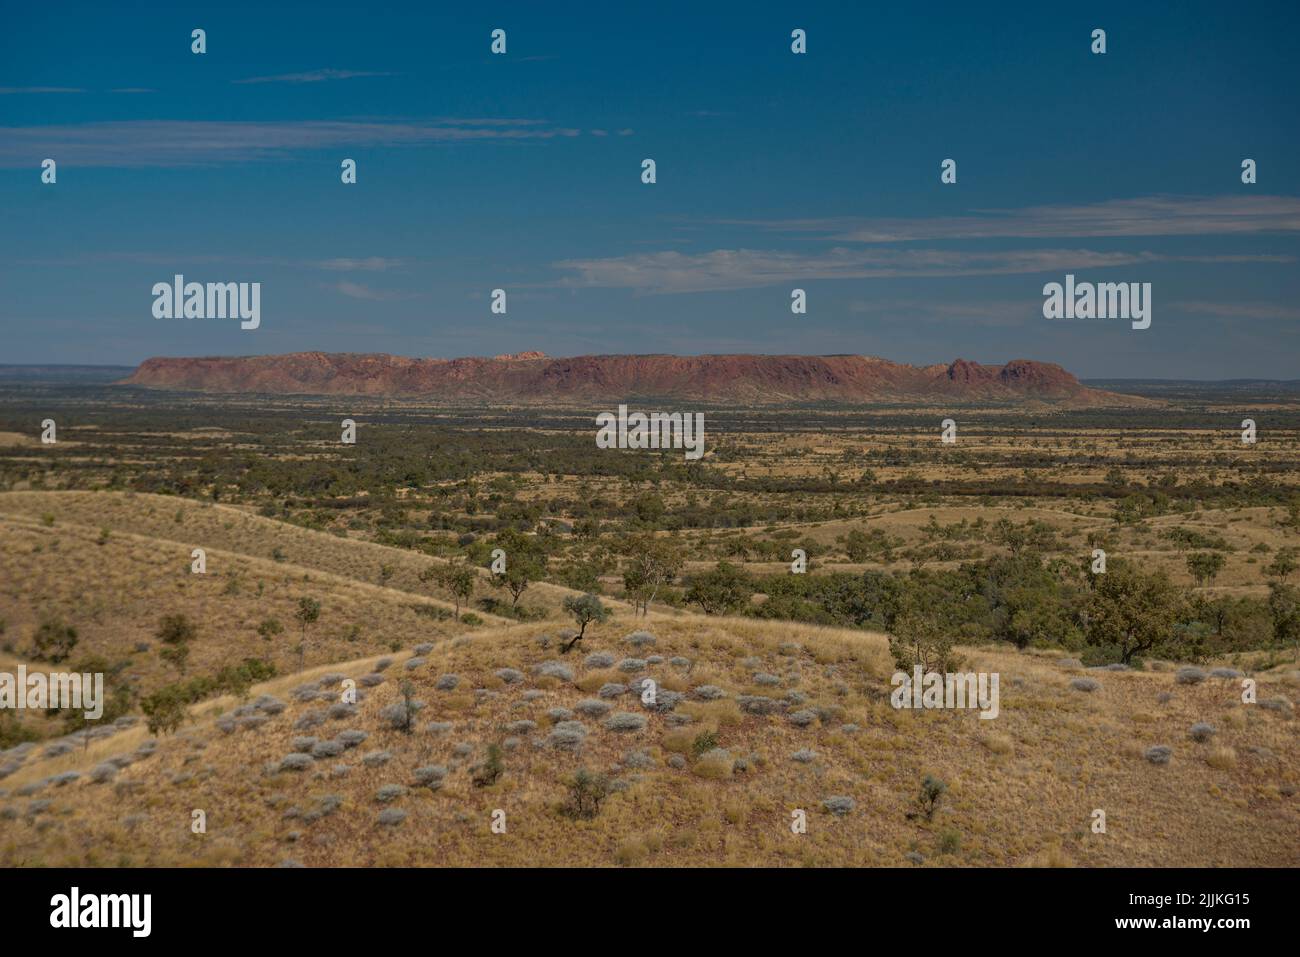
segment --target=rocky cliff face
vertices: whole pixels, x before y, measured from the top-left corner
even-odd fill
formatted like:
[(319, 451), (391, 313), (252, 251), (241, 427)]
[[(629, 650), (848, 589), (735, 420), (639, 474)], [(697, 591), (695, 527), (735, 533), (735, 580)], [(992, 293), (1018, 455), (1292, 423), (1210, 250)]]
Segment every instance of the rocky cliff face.
[(1086, 388), (1058, 365), (1018, 359), (997, 367), (959, 359), (950, 364), (916, 367), (867, 356), (667, 355), (614, 355), (553, 358), (535, 351), (487, 358), (419, 359), (381, 354), (334, 354), (308, 352), (274, 356), (148, 359), (122, 383), (160, 389), (248, 393), (427, 397), (434, 400), (521, 403), (615, 401), (630, 398), (667, 398), (715, 403), (774, 404), (805, 402), (867, 403), (947, 401), (970, 402), (1039, 402), (1069, 406), (1136, 405), (1146, 400)]

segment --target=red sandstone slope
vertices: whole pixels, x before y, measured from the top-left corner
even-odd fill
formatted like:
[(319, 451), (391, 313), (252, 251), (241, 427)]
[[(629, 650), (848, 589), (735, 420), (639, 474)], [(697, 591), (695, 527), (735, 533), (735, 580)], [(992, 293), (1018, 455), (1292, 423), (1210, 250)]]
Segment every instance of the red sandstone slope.
[(938, 401), (1020, 403), (1031, 401), (1070, 406), (1137, 405), (1147, 400), (1089, 389), (1058, 365), (1016, 359), (1002, 366), (987, 366), (958, 359), (951, 364), (916, 367), (865, 356), (671, 355), (617, 355), (553, 358), (533, 352), (487, 358), (417, 359), (381, 354), (333, 354), (310, 352), (275, 356), (147, 359), (123, 384), (174, 390), (283, 394), (423, 396), (438, 400), (516, 403), (614, 401), (634, 397), (658, 397), (719, 403), (770, 404), (797, 402), (869, 403)]

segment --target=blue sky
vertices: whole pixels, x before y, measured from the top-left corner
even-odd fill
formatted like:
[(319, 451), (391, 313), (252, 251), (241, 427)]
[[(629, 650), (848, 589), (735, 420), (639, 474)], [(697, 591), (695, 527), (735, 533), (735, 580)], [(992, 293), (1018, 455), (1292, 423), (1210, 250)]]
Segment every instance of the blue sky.
[[(452, 357), (538, 349), (554, 355), (618, 352), (864, 353), (912, 363), (1023, 358), (1057, 362), (1084, 377), (1300, 377), (1300, 125), (1300, 16), (1294, 4), (1004, 4), (994, 12), (969, 5), (774, 4), (227, 4), (22, 4), (7, 11), (0, 55), (0, 362), (134, 363), (150, 355), (241, 355), (316, 349)], [(1046, 321), (1041, 287), (1069, 273), (1081, 280), (1152, 283), (1153, 323), (1143, 332), (1124, 322)], [(249, 332), (226, 320), (155, 320), (150, 287), (178, 272), (193, 281), (261, 281), (262, 326)], [(507, 316), (489, 313), (489, 291), (501, 286), (510, 296)], [(808, 290), (808, 315), (790, 314), (791, 288)], [(40, 161), (57, 159), (58, 183), (40, 184)], [(358, 184), (340, 183), (342, 158), (358, 161)], [(958, 183), (940, 183), (940, 161), (957, 159)], [(808, 54), (790, 53), (790, 31), (807, 30)], [(489, 53), (491, 30), (507, 30), (507, 54)], [(1241, 184), (1240, 162), (1257, 160), (1259, 183)], [(1107, 54), (1090, 53), (1090, 32), (1107, 30)], [(207, 54), (190, 53), (193, 28), (207, 30)], [(658, 183), (641, 184), (641, 160), (656, 160)]]

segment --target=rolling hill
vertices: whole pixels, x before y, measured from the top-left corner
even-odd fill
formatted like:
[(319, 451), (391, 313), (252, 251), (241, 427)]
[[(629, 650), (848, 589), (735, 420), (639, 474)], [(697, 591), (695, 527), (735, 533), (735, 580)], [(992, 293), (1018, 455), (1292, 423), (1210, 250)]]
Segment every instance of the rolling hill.
[[(962, 648), (965, 669), (1001, 674), (1000, 715), (984, 721), (973, 711), (899, 711), (889, 704), (891, 664), (885, 636), (865, 631), (682, 613), (634, 617), (616, 601), (613, 620), (593, 626), (572, 654), (561, 653), (560, 587), (539, 597), (547, 618), (524, 624), (492, 619), (473, 627), (417, 614), (412, 605), (440, 603), (421, 593), (409, 552), (289, 526), (232, 508), (145, 494), (23, 492), (0, 495), (0, 528), (10, 586), (0, 594), (6, 627), (5, 671), (24, 660), (39, 608), (67, 614), (80, 624), (81, 650), (127, 661), (127, 671), (146, 690), (166, 677), (147, 629), (163, 611), (185, 611), (200, 623), (191, 674), (263, 649), (280, 673), (244, 694), (204, 698), (175, 733), (150, 734), (137, 712), (94, 732), (32, 742), (0, 752), (0, 866), (49, 865), (869, 865), (888, 866), (1079, 865), (1295, 866), (1300, 845), (1300, 744), (1290, 708), (1243, 705), (1237, 681), (1214, 678), (1187, 685), (1159, 661), (1142, 671), (1086, 670), (1050, 651), (1018, 652), (1005, 645)], [(305, 672), (286, 646), (265, 647), (252, 625), (268, 612), (285, 616), (300, 593), (318, 594), (325, 606)], [(1300, 672), (1283, 664), (1255, 674), (1261, 702), (1294, 699)], [(933, 820), (917, 812), (921, 781), (929, 774), (948, 785)], [(209, 576), (187, 574), (188, 544), (209, 544)], [(585, 768), (594, 814), (579, 813), (573, 783)], [(1154, 744), (1172, 748), (1169, 763), (1153, 764), (1144, 754)], [(397, 568), (386, 585), (373, 581), (380, 562)], [(640, 680), (657, 683), (653, 706), (641, 699)], [(806, 812), (806, 834), (790, 830), (797, 810)], [(1214, 728), (1205, 741), (1189, 734), (1198, 721)], [(1095, 810), (1106, 812), (1106, 833), (1092, 831)], [(357, 702), (345, 699), (346, 678), (356, 681)], [(203, 811), (205, 831), (193, 831), (194, 811)]]

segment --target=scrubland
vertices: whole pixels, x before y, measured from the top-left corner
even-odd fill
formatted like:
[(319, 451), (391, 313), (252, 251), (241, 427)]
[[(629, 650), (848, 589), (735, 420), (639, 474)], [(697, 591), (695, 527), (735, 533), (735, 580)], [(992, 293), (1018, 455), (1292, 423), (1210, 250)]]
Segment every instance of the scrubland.
[[(307, 671), (297, 674), (295, 656), (270, 651), (285, 673), (235, 696), (200, 701), (174, 734), (150, 735), (140, 721), (46, 758), (62, 739), (36, 744), (0, 784), (0, 864), (21, 865), (828, 865), (1295, 865), (1300, 844), (1300, 751), (1290, 710), (1242, 704), (1239, 681), (1215, 678), (1185, 685), (1160, 661), (1141, 671), (1089, 671), (1053, 652), (988, 645), (960, 648), (964, 668), (1001, 674), (1000, 713), (897, 710), (889, 702), (892, 662), (884, 635), (864, 631), (696, 614), (621, 615), (593, 627), (569, 655), (559, 652), (564, 620), (462, 626), (417, 615), (410, 594), (319, 570), (345, 561), (320, 549), (304, 567), (211, 548), (208, 576), (190, 575), (183, 546), (141, 533), (169, 531), (150, 496), (102, 496), (96, 516), (136, 527), (98, 546), (60, 494), (7, 503), (5, 534), (8, 577), (28, 569), (24, 592), (60, 607), (88, 609), (86, 639), (107, 654), (128, 654), (157, 610), (175, 603), (204, 622), (191, 665), (263, 649), (237, 607), (264, 578), (263, 607), (275, 609), (306, 587), (324, 596), (321, 635), (363, 622), (363, 638), (314, 641)], [(565, 810), (579, 769), (604, 778), (608, 794), (590, 819)], [(1255, 673), (1261, 700), (1294, 698), (1300, 682), (1294, 667)], [(932, 821), (915, 815), (921, 781), (929, 774), (948, 785)], [(250, 552), (304, 532), (257, 533), (257, 518), (244, 531)], [(500, 776), (480, 786), (473, 780), (493, 745), (500, 749)], [(13, 517), (14, 503), (57, 512), (53, 526)], [(391, 726), (406, 683), (414, 717), (409, 731)], [(180, 505), (192, 531), (222, 510)], [(657, 706), (645, 705), (634, 683), (648, 677), (657, 682)], [(228, 596), (219, 568), (239, 567), (241, 591)], [(1173, 749), (1168, 764), (1152, 764), (1143, 751), (1161, 743)], [(142, 652), (136, 665), (144, 685), (161, 668)], [(361, 732), (359, 744), (320, 748), (346, 731)], [(825, 808), (836, 797), (850, 797), (853, 809), (838, 815)], [(791, 832), (792, 811), (807, 812), (807, 833)], [(344, 677), (356, 680), (360, 701), (346, 705)], [(1096, 691), (1075, 690), (1073, 678), (1094, 675)], [(1106, 833), (1093, 833), (1093, 811), (1105, 811)], [(1190, 733), (1198, 722), (1214, 728), (1203, 742)], [(191, 830), (196, 809), (205, 814), (206, 832)], [(636, 716), (623, 731), (610, 723), (619, 714)], [(504, 812), (505, 833), (491, 830), (497, 810)], [(306, 753), (301, 770), (285, 758)]]
[[(1300, 423), (1289, 410), (1253, 450), (1234, 443), (1232, 407), (1115, 422), (1108, 411), (1021, 427), (1004, 412), (961, 423), (957, 448), (939, 447), (929, 409), (721, 424), (702, 464), (620, 451), (596, 457), (588, 434), (565, 412), (525, 430), (517, 420), (384, 406), (385, 425), (363, 423), (356, 449), (339, 448), (331, 411), (303, 402), (230, 408), (205, 398), (179, 423), (162, 411), (107, 411), (68, 422), (53, 450), (23, 432), (28, 413), (0, 413), (0, 670), (103, 670), (114, 702), (103, 722), (85, 724), (68, 712), (0, 712), (0, 865), (855, 866), (1293, 866), (1300, 862), (1296, 549), (1300, 544), (1300, 503), (1294, 447)], [(889, 700), (903, 636), (937, 635), (949, 669), (1000, 675), (1000, 711), (896, 709)], [(1131, 648), (1097, 625), (1112, 581), (1162, 595), (1135, 623), (1152, 641)], [(490, 569), (494, 548), (509, 550), (520, 594)], [(574, 618), (575, 600), (590, 594), (609, 617)], [(1086, 570), (1096, 548), (1107, 552), (1110, 580)], [(793, 549), (807, 553), (807, 572), (791, 574)], [(193, 549), (206, 551), (204, 574), (192, 572)], [(457, 594), (448, 573), (469, 575)]]

